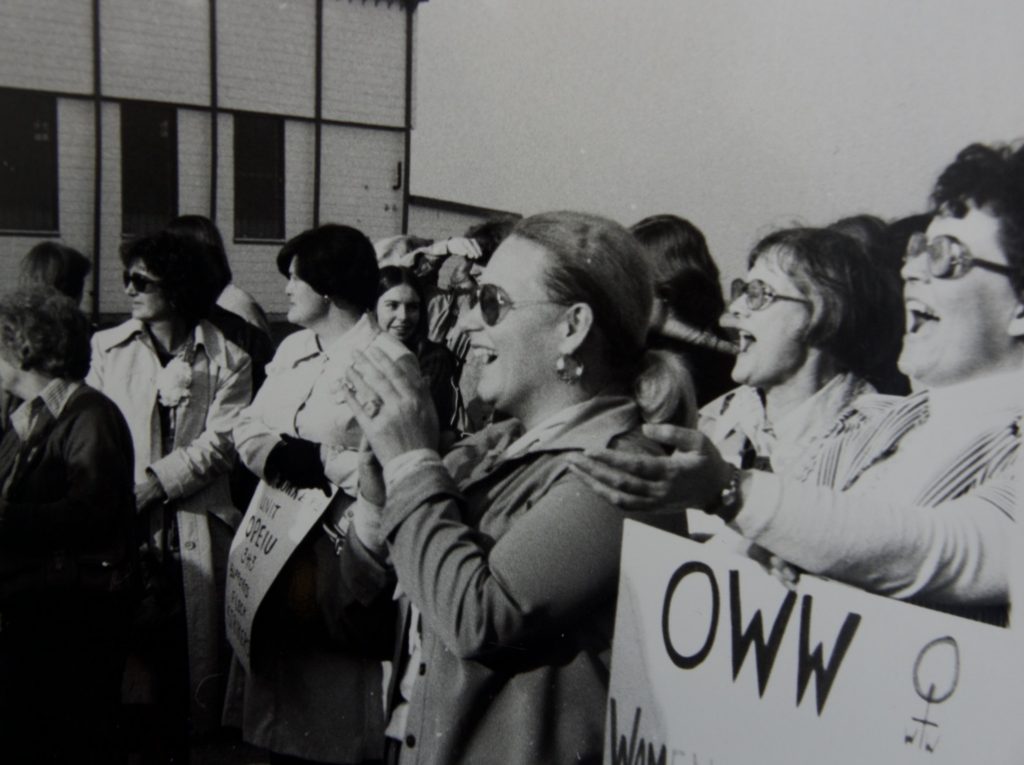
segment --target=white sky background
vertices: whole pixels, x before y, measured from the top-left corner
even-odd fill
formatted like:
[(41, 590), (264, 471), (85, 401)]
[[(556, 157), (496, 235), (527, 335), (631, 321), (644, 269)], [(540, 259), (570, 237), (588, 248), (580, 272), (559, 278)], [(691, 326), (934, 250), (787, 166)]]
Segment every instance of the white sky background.
[(742, 272), (746, 253), (761, 235), (796, 222), (818, 226), (860, 211), (895, 217), (921, 211), (936, 175), (967, 142), (1024, 138), (1024, 5), (1016, 0), (706, 0), (429, 0), (417, 10), (415, 101), (411, 189), (415, 194), (525, 213), (570, 207), (606, 214), (628, 225), (648, 214), (670, 212), (686, 216), (703, 229), (726, 280)]

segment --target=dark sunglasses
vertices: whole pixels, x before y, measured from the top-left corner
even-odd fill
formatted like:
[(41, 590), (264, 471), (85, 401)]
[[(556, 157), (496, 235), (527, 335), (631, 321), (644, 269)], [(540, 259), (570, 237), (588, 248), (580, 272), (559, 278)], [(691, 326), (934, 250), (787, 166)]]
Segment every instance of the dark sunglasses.
[(502, 321), (511, 310), (522, 307), (549, 304), (561, 304), (556, 301), (526, 301), (514, 302), (502, 288), (492, 284), (484, 284), (476, 290), (473, 300), (474, 306), (479, 306), (481, 317), (486, 326), (494, 326)]
[(159, 282), (143, 275), (125, 270), (122, 275), (125, 290), (131, 285), (137, 293), (150, 293), (159, 287)]
[(957, 279), (962, 277), (974, 266), (1007, 276), (1012, 276), (1014, 272), (1010, 267), (973, 256), (969, 249), (958, 240), (952, 237), (940, 235), (929, 241), (925, 233), (917, 232), (910, 237), (903, 260), (904, 264), (926, 253), (928, 257), (926, 263), (930, 276), (940, 279)]
[(731, 303), (744, 296), (748, 307), (751, 311), (757, 311), (766, 307), (776, 300), (787, 300), (810, 305), (810, 301), (801, 297), (783, 295), (779, 294), (770, 286), (758, 279), (747, 282), (737, 277), (731, 284)]

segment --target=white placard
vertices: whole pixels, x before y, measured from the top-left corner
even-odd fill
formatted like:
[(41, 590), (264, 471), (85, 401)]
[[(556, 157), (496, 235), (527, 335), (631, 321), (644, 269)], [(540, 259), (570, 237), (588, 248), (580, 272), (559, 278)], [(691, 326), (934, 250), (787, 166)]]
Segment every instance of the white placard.
[(1024, 763), (1024, 728), (1018, 720), (1022, 695), (1013, 682), (1020, 647), (1013, 644), (1013, 632), (870, 594), (854, 588), (805, 575), (794, 592), (787, 589), (752, 561), (632, 522), (626, 522), (605, 742), (606, 765), (724, 765), (816, 763), (853, 764)]
[(246, 671), (250, 672), (250, 646), (253, 623), (258, 609), (270, 587), (298, 546), (323, 513), (331, 499), (318, 489), (287, 491), (273, 487), (261, 480), (233, 540), (229, 555), (225, 608), (225, 620), (228, 639)]

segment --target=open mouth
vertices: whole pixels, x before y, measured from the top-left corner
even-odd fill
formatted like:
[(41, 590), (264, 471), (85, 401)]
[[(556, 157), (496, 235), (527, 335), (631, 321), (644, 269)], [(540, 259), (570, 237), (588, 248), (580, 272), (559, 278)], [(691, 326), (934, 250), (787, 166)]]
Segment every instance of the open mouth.
[(940, 318), (931, 307), (916, 299), (908, 299), (905, 301), (906, 319), (906, 334), (913, 335), (921, 331), (921, 329), (930, 323), (940, 321)]
[(756, 337), (750, 333), (743, 330), (736, 330), (736, 341), (739, 353), (744, 353), (750, 348), (752, 344), (756, 342)]
[(498, 358), (498, 354), (492, 349), (480, 346), (471, 346), (468, 353), (468, 359), (475, 364), (482, 366), (488, 365), (493, 362)]

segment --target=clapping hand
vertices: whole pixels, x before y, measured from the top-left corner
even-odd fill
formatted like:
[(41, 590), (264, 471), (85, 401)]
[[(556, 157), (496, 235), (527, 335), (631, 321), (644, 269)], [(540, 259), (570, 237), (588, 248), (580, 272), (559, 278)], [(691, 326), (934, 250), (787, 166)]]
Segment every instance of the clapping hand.
[(416, 360), (410, 354), (394, 361), (378, 349), (371, 347), (364, 353), (356, 351), (353, 356), (354, 362), (347, 372), (341, 394), (354, 413), (380, 464), (386, 465), (389, 460), (409, 451), (422, 448), (437, 449), (439, 428), (436, 411), (427, 384), (419, 370)]

